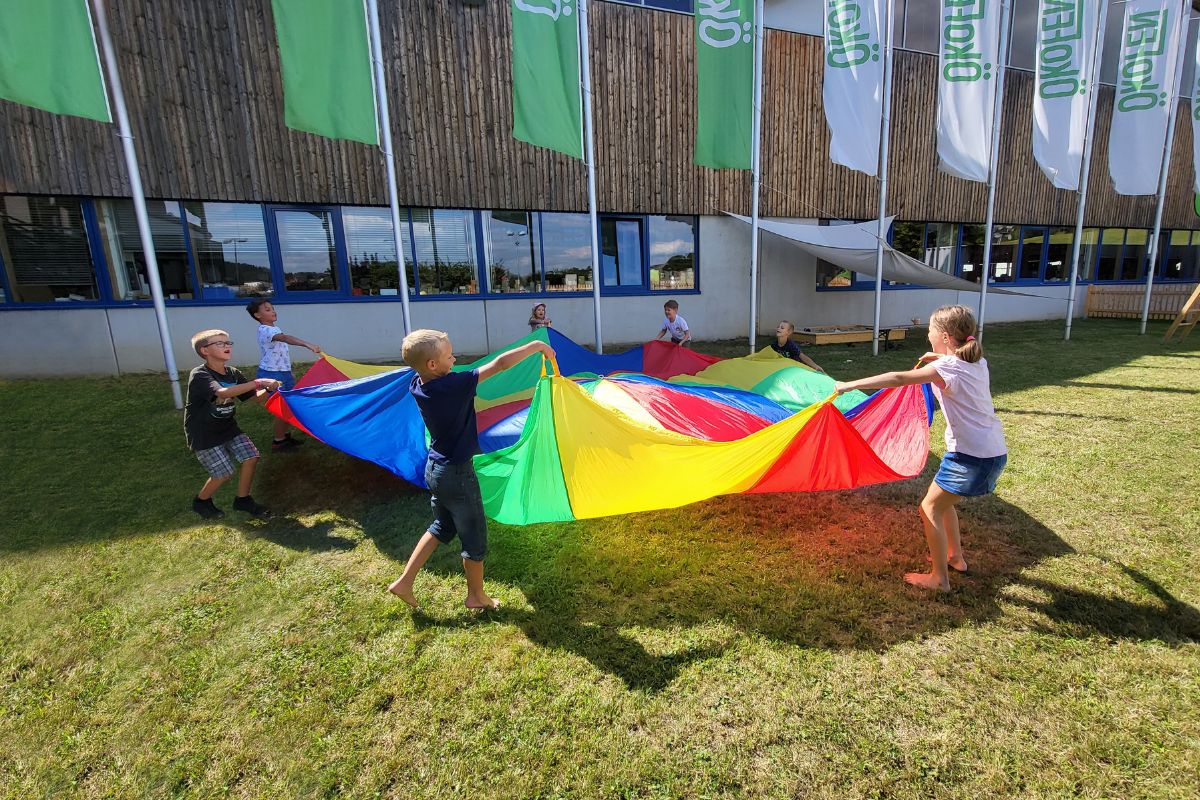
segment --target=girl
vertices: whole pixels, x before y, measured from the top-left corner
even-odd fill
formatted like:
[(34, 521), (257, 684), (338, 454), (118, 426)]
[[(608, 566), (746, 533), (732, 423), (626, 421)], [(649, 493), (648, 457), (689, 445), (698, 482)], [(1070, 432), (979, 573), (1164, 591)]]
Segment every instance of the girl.
[(931, 363), (906, 372), (892, 372), (834, 386), (837, 393), (930, 383), (946, 418), (946, 454), (919, 507), (932, 562), (932, 572), (905, 574), (906, 582), (926, 589), (949, 591), (948, 567), (963, 573), (968, 569), (961, 545), (959, 521), (955, 506), (965, 497), (991, 494), (1008, 458), (1003, 429), (993, 407), (988, 366), (975, 335), (976, 323), (971, 311), (963, 305), (941, 307), (930, 317), (928, 337), (932, 350), (920, 359)]
[(529, 324), (531, 331), (535, 331), (541, 328), (547, 328), (551, 327), (551, 320), (546, 317), (546, 305), (543, 303), (536, 303), (533, 307), (529, 320)]

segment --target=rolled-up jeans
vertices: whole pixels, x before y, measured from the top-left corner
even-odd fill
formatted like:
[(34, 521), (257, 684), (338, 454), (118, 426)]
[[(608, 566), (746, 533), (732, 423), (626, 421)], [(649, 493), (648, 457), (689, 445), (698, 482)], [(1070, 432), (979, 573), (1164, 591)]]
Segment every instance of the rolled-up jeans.
[(431, 505), (435, 519), (428, 529), (441, 543), (450, 544), (457, 535), (460, 541), (462, 558), (481, 562), (487, 551), (487, 530), (479, 483), (471, 461), (461, 464), (450, 464), (428, 460), (426, 466), (424, 478), (431, 492)]

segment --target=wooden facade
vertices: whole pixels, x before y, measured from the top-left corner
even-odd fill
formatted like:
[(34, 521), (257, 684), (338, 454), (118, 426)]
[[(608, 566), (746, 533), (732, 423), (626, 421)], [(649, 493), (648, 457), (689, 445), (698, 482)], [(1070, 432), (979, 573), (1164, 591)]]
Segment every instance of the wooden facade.
[[(147, 195), (161, 198), (387, 205), (383, 158), (375, 148), (285, 129), (270, 0), (122, 0), (109, 8)], [(401, 203), (416, 206), (582, 211), (586, 208), (585, 170), (574, 160), (512, 139), (509, 3), (492, 0), (478, 7), (453, 0), (407, 0), (381, 5)], [(602, 211), (682, 214), (749, 213), (749, 172), (703, 169), (692, 164), (695, 66), (692, 17), (599, 1), (590, 6), (599, 202)], [(821, 96), (822, 42), (815, 37), (770, 29), (765, 44), (762, 211), (765, 216), (871, 218), (877, 211), (876, 181), (830, 163)], [(0, 193), (129, 196), (115, 127), (86, 120), (63, 118), (0, 100)], [(981, 222), (985, 214), (986, 187), (939, 173), (935, 148), (936, 57), (899, 51), (894, 82), (890, 206), (902, 219)], [(1076, 194), (1053, 189), (1033, 162), (1030, 139), (1033, 75), (1009, 71), (996, 221), (1073, 225)], [(1113, 91), (1106, 86), (1101, 97), (1087, 224), (1150, 227), (1155, 198), (1117, 196), (1107, 176), (1107, 134)], [(1179, 116), (1164, 224), (1167, 228), (1200, 228), (1193, 205), (1190, 126), (1186, 103)]]

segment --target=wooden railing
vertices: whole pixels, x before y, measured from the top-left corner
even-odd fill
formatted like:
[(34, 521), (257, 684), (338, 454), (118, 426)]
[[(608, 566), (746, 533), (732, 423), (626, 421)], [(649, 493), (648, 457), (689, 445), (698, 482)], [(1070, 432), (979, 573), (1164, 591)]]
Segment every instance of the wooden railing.
[[(1088, 287), (1085, 305), (1085, 316), (1090, 317), (1141, 318), (1145, 289), (1144, 285), (1093, 285)], [(1155, 285), (1152, 290), (1149, 319), (1173, 320), (1179, 313), (1184, 304), (1196, 288), (1197, 284), (1167, 284)]]

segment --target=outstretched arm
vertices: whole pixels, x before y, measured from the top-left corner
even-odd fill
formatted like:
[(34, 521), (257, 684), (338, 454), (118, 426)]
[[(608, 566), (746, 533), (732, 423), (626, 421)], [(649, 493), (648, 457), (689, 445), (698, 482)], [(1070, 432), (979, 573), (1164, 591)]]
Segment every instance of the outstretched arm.
[(945, 382), (933, 366), (926, 366), (903, 372), (889, 372), (851, 382), (839, 382), (835, 384), (835, 390), (838, 395), (855, 390), (868, 390), (898, 387), (915, 384), (934, 383), (941, 387), (945, 387)]
[(824, 373), (824, 370), (809, 357), (802, 352), (799, 355), (799, 361), (814, 370)]
[(484, 381), (516, 365), (532, 354), (539, 353), (549, 357), (554, 357), (554, 351), (546, 342), (534, 341), (520, 347), (507, 351), (478, 369), (479, 381)]
[(304, 347), (319, 355), (322, 351), (319, 345), (308, 342), (297, 337), (282, 333), (272, 336), (272, 341), (280, 341), (290, 345)]

